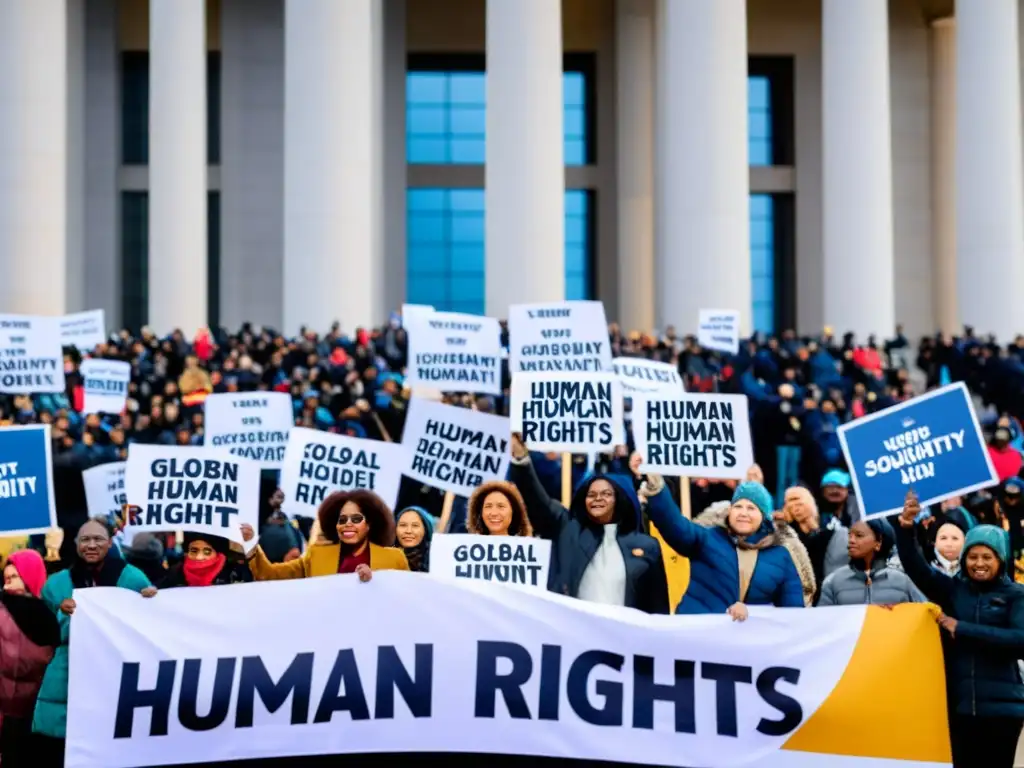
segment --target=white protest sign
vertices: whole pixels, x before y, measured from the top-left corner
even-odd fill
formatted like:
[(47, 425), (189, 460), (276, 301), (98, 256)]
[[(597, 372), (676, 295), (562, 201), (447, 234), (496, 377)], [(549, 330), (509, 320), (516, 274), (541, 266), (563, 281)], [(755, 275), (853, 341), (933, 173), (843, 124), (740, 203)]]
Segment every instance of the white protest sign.
[(131, 377), (131, 364), (125, 361), (96, 359), (87, 359), (82, 361), (79, 369), (83, 382), (84, 397), (83, 414), (101, 413), (118, 414), (123, 411), (128, 393), (128, 388)]
[(596, 301), (568, 301), (548, 304), (513, 305), (509, 307), (510, 372), (586, 372), (613, 371), (607, 321), (603, 304)]
[(424, 386), (438, 388), (443, 392), (462, 392), (502, 394), (500, 328), (497, 319), (461, 313), (434, 312), (430, 313), (415, 313), (403, 319), (408, 335), (408, 362), (405, 383), (411, 387)]
[(640, 358), (628, 358), (620, 357), (613, 360), (614, 369), (622, 385), (625, 397), (644, 393), (671, 396), (685, 393), (685, 388), (677, 366), (667, 363)]
[(37, 316), (0, 314), (0, 393), (24, 394), (43, 393), (56, 393), (65, 391), (65, 380), (59, 322), (61, 318)]
[(219, 393), (208, 396), (204, 403), (205, 445), (215, 448), (227, 448), (232, 454), (256, 461), (264, 469), (278, 469), (283, 461), (289, 432), (294, 422), (292, 401), (289, 393), (275, 392), (252, 392), (248, 393)]
[(466, 497), (470, 496), (475, 488), (489, 480), (505, 480), (510, 459), (508, 445), (510, 433), (508, 418), (415, 398), (409, 404), (403, 435), (403, 443), (407, 452), (407, 465), (404, 474), (436, 488)]
[(676, 399), (662, 399), (646, 396), (633, 397), (633, 433), (636, 449), (645, 460), (639, 470), (658, 474), (720, 479), (742, 479), (753, 462), (753, 455), (748, 415), (748, 403), (745, 395), (699, 394), (686, 394)]
[[(127, 503), (125, 488), (125, 476), (126, 462), (120, 461), (92, 467), (83, 471), (82, 475), (89, 517), (101, 516), (111, 519), (123, 515), (122, 506)], [(114, 538), (123, 546), (130, 546), (131, 538), (123, 530)]]
[(477, 534), (446, 534), (432, 536), (430, 550), (430, 575), (434, 577), (482, 580), (547, 589), (551, 549), (551, 540), (514, 536), (497, 536)]
[(623, 405), (621, 385), (615, 373), (517, 373), (513, 375), (511, 393), (511, 431), (521, 433), (523, 441), (531, 450), (588, 453), (609, 453), (623, 438)]
[(733, 310), (701, 309), (699, 313), (698, 342), (704, 348), (735, 354), (739, 352), (740, 318), (740, 312)]
[(130, 445), (125, 473), (125, 489), (128, 503), (141, 508), (135, 521), (126, 527), (126, 532), (133, 536), (137, 533), (182, 530), (219, 536), (243, 544), (239, 525), (247, 523), (258, 529), (260, 470), (257, 463), (231, 455), (226, 449), (136, 444)]
[(60, 335), (63, 346), (73, 346), (83, 352), (91, 352), (96, 346), (106, 343), (107, 339), (105, 323), (105, 314), (103, 309), (98, 309), (64, 315), (60, 320)]
[(362, 489), (373, 491), (391, 507), (396, 503), (403, 469), (407, 466), (406, 452), (401, 444), (350, 437), (295, 426), (290, 432), (281, 473), (281, 488), (285, 497), (283, 509), (293, 516), (316, 517), (319, 504), (333, 491)]

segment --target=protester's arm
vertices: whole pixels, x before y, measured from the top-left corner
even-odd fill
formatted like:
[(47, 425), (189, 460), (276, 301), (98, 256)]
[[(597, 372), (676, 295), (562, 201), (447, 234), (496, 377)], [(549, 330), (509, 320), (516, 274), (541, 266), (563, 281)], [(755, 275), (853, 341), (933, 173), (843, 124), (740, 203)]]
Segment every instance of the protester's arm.
[(1009, 612), (1009, 628), (990, 626), (977, 623), (957, 620), (953, 634), (956, 643), (982, 650), (989, 648), (1013, 653), (1017, 657), (1024, 657), (1024, 597), (1011, 597)]
[(897, 550), (902, 567), (918, 589), (932, 602), (945, 606), (953, 585), (953, 579), (931, 567), (926, 561), (917, 544), (914, 528), (914, 521), (921, 509), (915, 493), (912, 489), (907, 495), (903, 512), (899, 518), (895, 527)]
[(510, 481), (516, 486), (523, 498), (531, 524), (536, 532), (541, 538), (554, 539), (569, 520), (568, 511), (558, 502), (550, 498), (537, 476), (529, 455), (518, 436), (513, 435), (513, 457), (509, 470)]
[(287, 562), (273, 563), (268, 559), (260, 546), (256, 546), (248, 560), (248, 565), (255, 581), (270, 580), (285, 580), (301, 578), (305, 577), (312, 546), (300, 557)]
[(117, 586), (123, 588), (140, 593), (153, 587), (147, 576), (138, 568), (129, 564), (126, 564), (118, 580)]
[(676, 504), (667, 487), (663, 484), (658, 492), (648, 497), (647, 512), (649, 518), (668, 545), (678, 554), (687, 557), (698, 556), (708, 534), (708, 530), (685, 518)]

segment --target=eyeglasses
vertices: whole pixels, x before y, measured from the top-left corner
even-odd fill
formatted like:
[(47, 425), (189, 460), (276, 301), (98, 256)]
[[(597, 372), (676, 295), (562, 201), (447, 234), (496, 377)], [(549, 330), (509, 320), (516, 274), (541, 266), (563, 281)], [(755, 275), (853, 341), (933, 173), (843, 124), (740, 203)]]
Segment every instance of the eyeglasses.
[(354, 525), (358, 525), (364, 522), (366, 518), (363, 514), (343, 515), (339, 515), (338, 522), (339, 525), (344, 525), (350, 522)]

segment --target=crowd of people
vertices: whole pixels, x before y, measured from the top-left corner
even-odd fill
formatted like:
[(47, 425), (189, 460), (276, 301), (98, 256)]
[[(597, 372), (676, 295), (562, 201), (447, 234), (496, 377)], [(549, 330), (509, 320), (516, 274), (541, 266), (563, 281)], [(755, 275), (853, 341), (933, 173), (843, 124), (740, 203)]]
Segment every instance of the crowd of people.
[[(468, 499), (457, 501), (444, 531), (439, 524), (443, 493), (405, 478), (394, 511), (370, 490), (339, 491), (327, 497), (314, 520), (289, 515), (274, 473), (263, 473), (259, 528), (243, 527), (246, 551), (214, 536), (137, 534), (127, 547), (117, 545), (118, 520), (88, 517), (80, 472), (90, 466), (124, 459), (130, 443), (203, 444), (203, 399), (213, 392), (271, 390), (291, 393), (297, 425), (379, 440), (400, 440), (410, 394), (402, 384), (408, 343), (397, 317), (387, 327), (347, 335), (335, 326), (325, 336), (306, 331), (295, 340), (248, 325), (235, 334), (202, 331), (189, 343), (179, 331), (165, 339), (122, 331), (90, 354), (132, 363), (127, 409), (117, 417), (81, 416), (80, 353), (65, 350), (66, 393), (0, 398), (0, 425), (50, 423), (60, 534), (4, 543), (4, 586), (0, 596), (0, 766), (61, 765), (66, 730), (69, 634), (76, 588), (113, 585), (151, 597), (160, 590), (350, 573), (367, 582), (377, 570), (429, 571), (431, 537), (458, 531), (499, 536), (537, 536), (553, 542), (547, 589), (569, 597), (658, 614), (728, 613), (736, 622), (747, 619), (747, 605), (799, 608), (932, 602), (940, 607), (954, 766), (1011, 766), (1024, 717), (1024, 688), (1017, 660), (1024, 658), (1024, 587), (1014, 583), (1024, 542), (1024, 515), (1020, 418), (1024, 413), (1024, 338), (1004, 348), (967, 330), (963, 337), (924, 339), (915, 352), (900, 330), (889, 342), (838, 340), (828, 329), (813, 339), (791, 333), (749, 340), (735, 356), (712, 352), (668, 329), (659, 337), (608, 329), (615, 356), (645, 357), (676, 364), (689, 390), (744, 393), (749, 399), (756, 464), (742, 482), (696, 479), (686, 485), (639, 470), (643, 457), (624, 445), (612, 455), (574, 459), (571, 503), (562, 505), (560, 457), (536, 452), (513, 434), (509, 478), (485, 483)], [(949, 381), (966, 381), (978, 402), (1001, 485), (923, 510), (910, 493), (901, 514), (887, 519), (861, 520), (837, 438), (838, 425)], [(681, 601), (671, 604), (661, 544), (650, 532), (653, 523), (667, 545), (690, 561), (690, 581)], [(447, 401), (488, 412), (507, 413), (506, 396), (445, 395)], [(698, 513), (690, 520), (679, 511), (684, 505)]]

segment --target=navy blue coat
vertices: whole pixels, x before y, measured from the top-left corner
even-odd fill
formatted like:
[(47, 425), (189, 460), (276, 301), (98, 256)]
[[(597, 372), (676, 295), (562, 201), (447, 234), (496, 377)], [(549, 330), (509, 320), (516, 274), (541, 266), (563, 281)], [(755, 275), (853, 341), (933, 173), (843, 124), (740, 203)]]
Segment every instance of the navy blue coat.
[[(906, 572), (929, 600), (939, 606), (946, 615), (958, 621), (953, 637), (941, 630), (946, 670), (948, 702), (951, 713), (989, 717), (1024, 718), (1024, 690), (1017, 660), (1024, 657), (1024, 587), (1012, 582), (1005, 572), (1008, 546), (1001, 530), (996, 531), (1000, 536), (991, 540), (991, 546), (1004, 564), (1003, 574), (992, 582), (976, 582), (967, 577), (962, 566), (960, 573), (951, 577), (928, 565), (916, 543), (913, 529), (896, 525), (897, 546), (901, 563)], [(963, 552), (984, 540), (975, 533), (991, 526), (981, 526), (970, 531)]]
[[(725, 516), (713, 527), (704, 527), (684, 518), (667, 488), (663, 489), (648, 501), (647, 514), (666, 542), (677, 554), (690, 558), (690, 581), (686, 592), (675, 610), (676, 614), (696, 614), (723, 613), (732, 605), (740, 601), (739, 566), (734, 538), (724, 526)], [(779, 541), (770, 520), (765, 522), (769, 529), (758, 545), (758, 556), (744, 603), (748, 605), (772, 605), (780, 607), (804, 607), (803, 587), (797, 569), (789, 552)]]
[[(601, 544), (603, 533), (601, 526), (593, 524), (585, 509), (585, 497), (590, 485), (598, 476), (586, 476), (576, 489), (569, 510), (550, 497), (539, 480), (531, 462), (521, 464), (514, 462), (510, 466), (509, 477), (519, 490), (526, 504), (530, 521), (537, 535), (552, 541), (552, 557), (549, 573), (549, 590), (577, 598), (584, 572)], [(611, 474), (599, 476), (612, 483), (616, 496), (615, 513), (618, 526), (618, 541), (626, 567), (626, 581), (625, 606), (656, 614), (669, 614), (667, 583), (659, 541), (643, 532), (639, 501), (629, 481)]]

